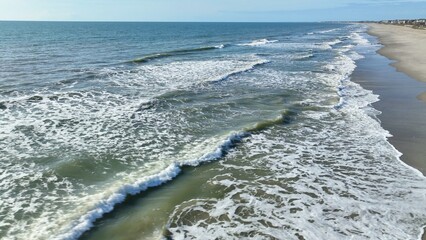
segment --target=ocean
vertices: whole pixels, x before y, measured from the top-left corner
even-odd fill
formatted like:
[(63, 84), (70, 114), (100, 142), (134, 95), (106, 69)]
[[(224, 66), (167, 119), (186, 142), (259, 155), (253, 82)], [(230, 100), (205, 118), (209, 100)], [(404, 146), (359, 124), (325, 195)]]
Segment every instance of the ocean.
[(418, 171), (400, 161), (401, 154), (388, 142), (389, 132), (381, 127), (379, 112), (372, 105), (381, 97), (350, 80), (360, 58), (381, 48), (376, 39), (366, 34), (366, 27), (358, 24), (330, 23), (110, 23), (58, 22), (0, 22), (0, 239), (419, 239), (426, 221), (426, 178)]

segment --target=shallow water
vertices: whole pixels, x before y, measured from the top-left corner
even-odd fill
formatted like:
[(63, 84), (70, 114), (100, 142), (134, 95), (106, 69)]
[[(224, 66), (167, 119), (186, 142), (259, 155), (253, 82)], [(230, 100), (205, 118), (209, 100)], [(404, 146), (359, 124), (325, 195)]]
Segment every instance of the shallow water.
[(0, 209), (0, 237), (7, 239), (77, 239), (100, 239), (109, 236), (119, 239), (134, 239), (158, 237), (223, 239), (236, 238), (299, 238), (412, 239), (420, 235), (420, 227), (426, 223), (426, 206), (419, 204), (426, 200), (426, 180), (419, 172), (406, 166), (399, 160), (400, 154), (387, 140), (389, 133), (381, 127), (376, 117), (380, 113), (369, 105), (378, 100), (378, 96), (350, 81), (350, 76), (363, 53), (378, 49), (373, 39), (367, 39), (363, 26), (331, 23), (311, 24), (113, 23), (26, 23), (2, 22), (0, 88), (0, 195), (3, 203)]

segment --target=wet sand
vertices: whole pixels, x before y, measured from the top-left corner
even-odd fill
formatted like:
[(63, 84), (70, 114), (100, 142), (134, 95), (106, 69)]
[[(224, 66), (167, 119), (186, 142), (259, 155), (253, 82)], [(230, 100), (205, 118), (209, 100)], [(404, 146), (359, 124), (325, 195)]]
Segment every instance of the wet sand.
[(388, 140), (403, 154), (401, 158), (404, 162), (420, 171), (426, 176), (426, 150), (425, 146), (426, 140), (426, 126), (425, 122), (426, 116), (426, 104), (415, 97), (426, 91), (426, 83), (419, 82), (396, 70), (388, 64), (392, 62), (383, 56), (375, 54), (365, 56), (367, 57), (357, 62), (358, 66), (352, 76), (352, 80), (360, 84), (365, 88), (371, 90), (376, 94), (380, 95), (380, 101), (372, 105), (382, 113), (379, 117), (383, 127), (394, 136)]
[[(377, 52), (382, 55), (374, 54), (367, 55), (366, 58), (357, 62), (357, 68), (352, 76), (352, 80), (360, 84), (365, 88), (371, 90), (376, 94), (380, 94), (380, 101), (374, 104), (375, 108), (382, 112), (379, 117), (383, 127), (389, 131), (393, 136), (388, 140), (403, 154), (401, 158), (405, 163), (417, 169), (426, 176), (426, 89), (426, 46), (424, 43), (426, 40), (426, 31), (413, 29), (407, 27), (399, 26), (376, 24), (369, 24), (369, 34), (378, 37), (379, 41), (385, 46)], [(424, 233), (421, 239), (426, 240), (426, 233)]]
[(381, 54), (392, 60), (396, 60), (396, 62), (392, 64), (397, 70), (405, 73), (416, 80), (426, 82), (426, 30), (414, 29), (410, 27), (390, 25), (380, 24), (368, 24), (369, 28), (369, 34), (378, 37), (380, 41), (385, 46), (378, 51)]
[[(389, 59), (385, 59), (379, 56), (373, 55), (368, 57), (364, 60), (360, 61), (358, 71), (354, 72), (355, 78), (362, 72), (362, 78), (354, 81), (361, 81), (362, 85), (372, 90), (376, 93), (380, 95), (381, 101), (375, 105), (383, 112), (381, 119), (385, 129), (389, 130), (394, 137), (390, 139), (396, 148), (403, 153), (402, 160), (408, 164), (416, 168), (426, 175), (426, 124), (424, 121), (426, 117), (426, 46), (424, 43), (426, 40), (426, 30), (419, 30), (408, 27), (391, 25), (377, 24), (368, 24), (369, 28), (368, 34), (378, 37), (380, 43), (385, 45), (377, 52)], [(384, 66), (389, 64), (395, 67), (397, 71), (391, 68)], [(415, 79), (421, 82), (414, 81)]]

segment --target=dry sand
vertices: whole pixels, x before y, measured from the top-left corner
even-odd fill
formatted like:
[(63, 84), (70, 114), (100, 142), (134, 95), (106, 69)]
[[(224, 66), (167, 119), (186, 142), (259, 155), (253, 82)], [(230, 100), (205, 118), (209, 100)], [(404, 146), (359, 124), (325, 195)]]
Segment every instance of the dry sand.
[(421, 81), (426, 82), (426, 30), (414, 29), (410, 27), (393, 25), (377, 24), (373, 23), (368, 25), (370, 28), (368, 33), (378, 37), (380, 41), (384, 46), (378, 53), (383, 55), (390, 59), (398, 61), (392, 65), (398, 70), (403, 72), (415, 79)]

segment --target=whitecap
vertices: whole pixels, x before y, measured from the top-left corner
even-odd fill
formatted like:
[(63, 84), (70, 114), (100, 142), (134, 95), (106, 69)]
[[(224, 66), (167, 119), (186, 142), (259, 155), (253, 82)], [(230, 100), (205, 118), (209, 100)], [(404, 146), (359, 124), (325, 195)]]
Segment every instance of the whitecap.
[(278, 42), (278, 40), (259, 39), (257, 40), (255, 40), (249, 43), (247, 43), (237, 44), (240, 46), (259, 46)]

